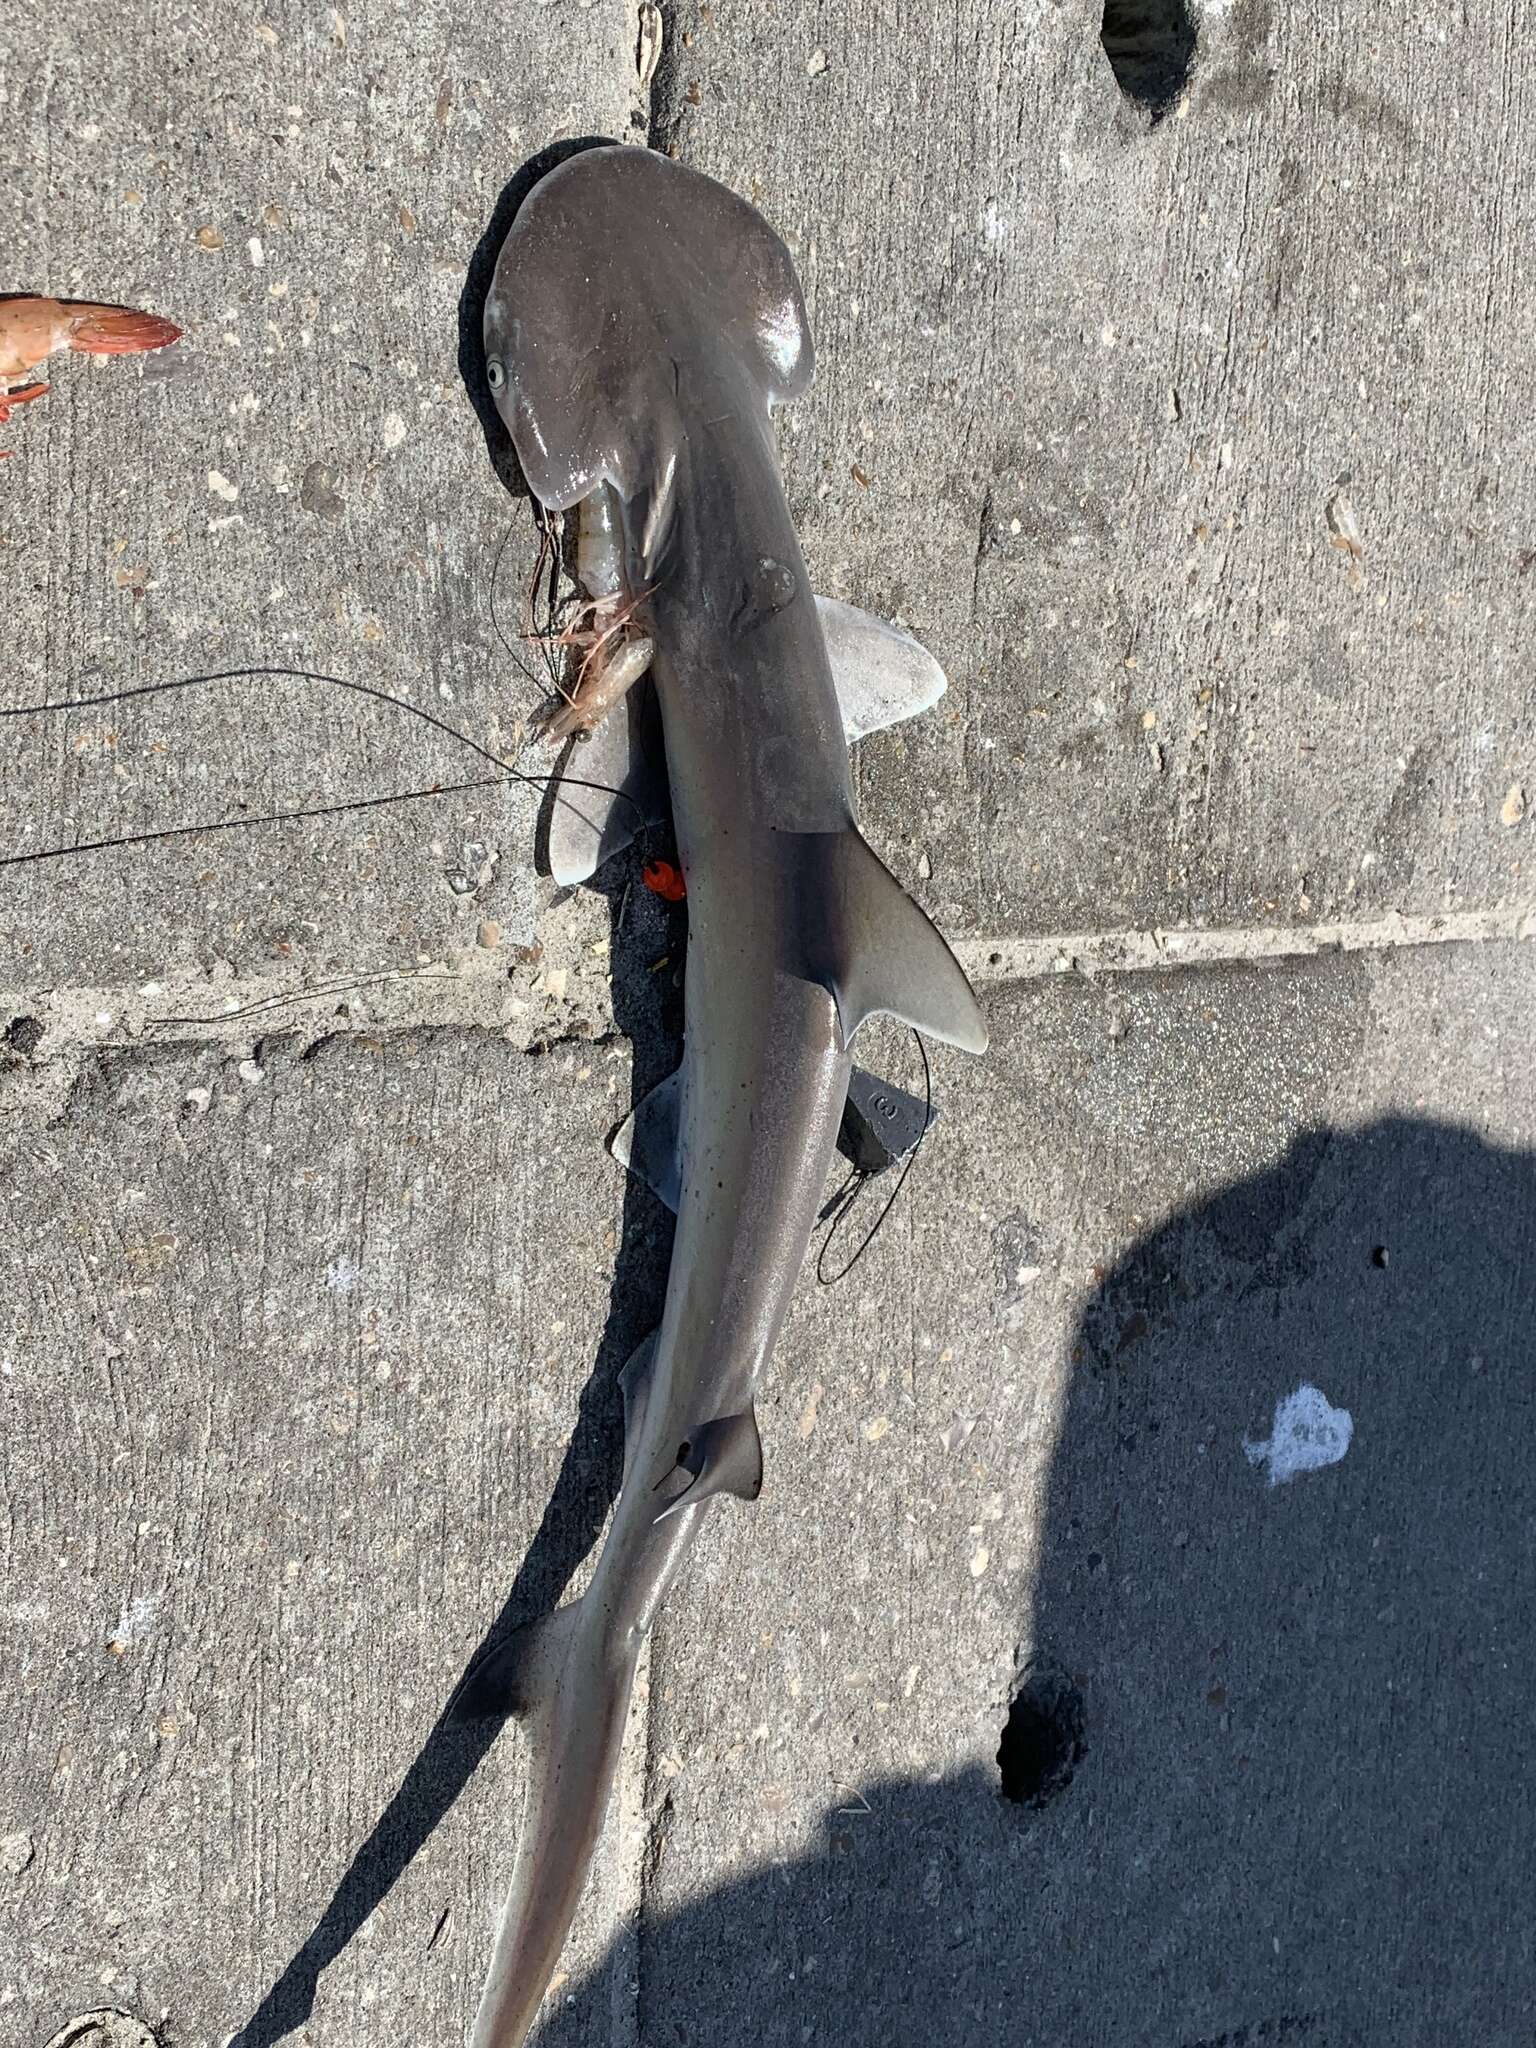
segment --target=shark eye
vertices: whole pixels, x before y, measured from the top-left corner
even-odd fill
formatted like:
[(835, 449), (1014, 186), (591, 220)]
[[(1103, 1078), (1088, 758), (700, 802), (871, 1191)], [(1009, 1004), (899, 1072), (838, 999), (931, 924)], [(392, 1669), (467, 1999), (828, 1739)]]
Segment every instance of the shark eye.
[(487, 360), (487, 376), (490, 387), (493, 391), (500, 391), (506, 383), (506, 373), (504, 365), (499, 358), (492, 357)]

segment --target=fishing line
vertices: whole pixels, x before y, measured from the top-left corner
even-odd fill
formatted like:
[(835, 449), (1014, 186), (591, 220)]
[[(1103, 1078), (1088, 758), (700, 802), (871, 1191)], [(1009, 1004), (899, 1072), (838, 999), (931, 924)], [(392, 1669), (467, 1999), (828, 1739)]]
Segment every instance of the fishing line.
[(240, 827), (306, 820), (497, 785), (509, 777), (487, 777), (454, 784), (435, 785), (428, 789), (350, 800), (333, 805), (185, 824), (92, 841), (58, 845), (25, 853), (0, 856), (0, 868), (40, 862), (68, 855), (157, 842), (188, 834), (217, 832)]
[(13, 707), (0, 707), (0, 717), (10, 718), (95, 707), (207, 684), (266, 677), (324, 683), (409, 712), (443, 734), (459, 742), (498, 769), (506, 769), (505, 760), (432, 711), (369, 683), (290, 667), (261, 665), (204, 673), (125, 688), (94, 696), (48, 701)]
[(492, 568), (489, 592), (489, 608), (493, 629), (501, 645), (525, 679), (537, 689), (544, 690), (546, 686), (523, 658), (514, 640), (509, 637), (497, 611), (497, 588), (502, 562), (517, 525), (516, 521), (509, 523), (498, 547)]
[(922, 1035), (914, 1028), (913, 1033), (922, 1061), (924, 1084), (924, 1117), (921, 1132), (903, 1164), (895, 1186), (864, 1238), (841, 1269), (830, 1277), (824, 1270), (826, 1258), (835, 1237), (874, 1175), (854, 1168), (822, 1213), (823, 1219), (830, 1218), (830, 1224), (817, 1256), (816, 1275), (819, 1285), (836, 1285), (854, 1268), (886, 1221), (900, 1195), (926, 1137), (932, 1114), (932, 1093), (930, 1064)]
[[(490, 580), (488, 598), (490, 616), (493, 628), (503, 649), (515, 663), (522, 667), (521, 659), (502, 626), (497, 610), (497, 588), (502, 562), (516, 526), (514, 521), (508, 524), (495, 554)], [(529, 680), (537, 681), (529, 671)]]
[[(137, 833), (1, 856), (0, 868), (117, 847), (150, 843), (188, 834), (318, 818), (513, 782), (546, 789), (551, 779), (510, 768), (504, 759), (431, 710), (370, 684), (324, 673), (279, 666), (253, 666), (166, 680), (80, 698), (42, 701), (31, 705), (0, 707), (0, 719), (93, 708), (201, 685), (267, 677), (324, 683), (411, 713), (443, 735), (463, 745), (499, 771), (495, 776), (304, 809), (189, 823)], [(559, 791), (561, 785), (608, 794), (631, 806), (642, 833), (647, 825), (642, 809), (628, 793), (605, 783), (558, 773), (554, 801), (565, 802)]]
[(310, 985), (258, 999), (234, 1009), (206, 1015), (152, 1017), (145, 1020), (145, 1029), (220, 1025), (302, 1003), (348, 994), (387, 983), (396, 983), (418, 979), (451, 982), (455, 977), (439, 968), (410, 970), (386, 970), (375, 974)]

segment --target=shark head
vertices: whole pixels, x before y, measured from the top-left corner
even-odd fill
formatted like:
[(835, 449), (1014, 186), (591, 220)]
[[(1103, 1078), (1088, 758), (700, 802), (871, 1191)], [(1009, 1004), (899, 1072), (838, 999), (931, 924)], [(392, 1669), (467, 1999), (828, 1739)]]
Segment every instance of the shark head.
[(674, 471), (692, 419), (707, 419), (710, 409), (767, 412), (804, 391), (813, 374), (813, 351), (801, 292), (787, 248), (754, 208), (719, 183), (641, 147), (613, 146), (581, 152), (547, 175), (524, 202), (501, 250), (484, 313), (488, 383), (531, 489), (547, 508), (565, 510), (606, 482), (628, 501), (651, 489)]

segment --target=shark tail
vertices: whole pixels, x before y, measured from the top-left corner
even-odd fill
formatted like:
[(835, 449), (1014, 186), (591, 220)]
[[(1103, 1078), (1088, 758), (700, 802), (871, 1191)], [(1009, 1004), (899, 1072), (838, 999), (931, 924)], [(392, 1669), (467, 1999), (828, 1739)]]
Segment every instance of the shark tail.
[(461, 1714), (512, 1712), (523, 1720), (531, 1753), (522, 1827), (510, 1886), (469, 2048), (520, 2048), (531, 2029), (562, 1952), (598, 1844), (619, 1760), (640, 1646), (638, 1636), (618, 1649), (599, 1641), (580, 1600), (525, 1628), (488, 1653), (467, 1676), (456, 1706)]

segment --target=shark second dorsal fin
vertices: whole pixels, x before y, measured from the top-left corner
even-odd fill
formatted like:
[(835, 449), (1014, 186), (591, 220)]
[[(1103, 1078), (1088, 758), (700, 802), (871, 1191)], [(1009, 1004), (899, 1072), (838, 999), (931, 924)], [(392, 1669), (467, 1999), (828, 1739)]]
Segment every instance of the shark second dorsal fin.
[(842, 832), (784, 835), (796, 842), (786, 877), (799, 920), (803, 972), (828, 989), (836, 1001), (843, 1048), (849, 1048), (860, 1025), (874, 1015), (887, 1014), (939, 1040), (977, 1054), (986, 1050), (989, 1036), (970, 985), (942, 935), (854, 828)]
[(693, 1476), (687, 1488), (657, 1513), (657, 1522), (724, 1491), (749, 1501), (758, 1499), (763, 1481), (763, 1452), (755, 1414), (751, 1408), (701, 1424), (680, 1450), (676, 1469)]
[(653, 1330), (636, 1348), (619, 1374), (624, 1413), (624, 1448), (623, 1485), (628, 1483), (635, 1453), (643, 1429), (658, 1332)]

